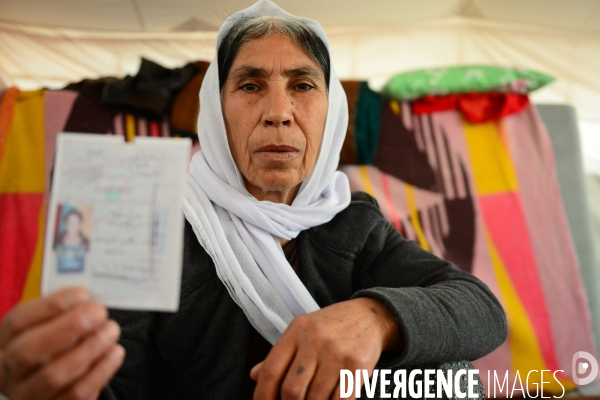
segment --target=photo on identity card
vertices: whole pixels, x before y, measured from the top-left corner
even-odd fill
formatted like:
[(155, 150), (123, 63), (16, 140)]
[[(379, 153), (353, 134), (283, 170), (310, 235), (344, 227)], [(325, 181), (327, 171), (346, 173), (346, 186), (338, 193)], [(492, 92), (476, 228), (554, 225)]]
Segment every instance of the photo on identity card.
[(53, 249), (56, 255), (57, 273), (77, 273), (84, 272), (86, 264), (86, 258), (90, 248), (90, 241), (92, 233), (92, 225), (93, 211), (91, 206), (87, 205), (79, 205), (63, 203), (57, 205), (56, 220), (54, 232), (54, 240)]

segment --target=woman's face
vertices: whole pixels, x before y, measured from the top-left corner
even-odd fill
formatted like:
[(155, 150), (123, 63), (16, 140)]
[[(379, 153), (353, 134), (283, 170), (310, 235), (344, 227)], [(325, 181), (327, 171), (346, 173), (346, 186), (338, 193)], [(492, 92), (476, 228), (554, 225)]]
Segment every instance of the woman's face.
[(69, 235), (74, 235), (79, 233), (81, 224), (81, 221), (78, 215), (74, 214), (69, 214), (66, 219), (66, 233)]
[(311, 173), (317, 160), (324, 129), (328, 106), (327, 94), (324, 74), (317, 64), (286, 36), (275, 34), (266, 38), (250, 41), (238, 52), (222, 91), (222, 106), (229, 145), (234, 161), (244, 177), (248, 191), (258, 199), (291, 204), (299, 188), (300, 183)]

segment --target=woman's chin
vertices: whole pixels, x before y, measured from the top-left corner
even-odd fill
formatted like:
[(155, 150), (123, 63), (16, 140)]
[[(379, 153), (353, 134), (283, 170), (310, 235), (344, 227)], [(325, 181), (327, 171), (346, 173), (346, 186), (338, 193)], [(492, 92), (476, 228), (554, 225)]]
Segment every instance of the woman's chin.
[(265, 192), (285, 192), (293, 189), (302, 182), (301, 175), (296, 169), (291, 170), (289, 169), (272, 169), (274, 170), (262, 171), (253, 179), (249, 183), (253, 186)]

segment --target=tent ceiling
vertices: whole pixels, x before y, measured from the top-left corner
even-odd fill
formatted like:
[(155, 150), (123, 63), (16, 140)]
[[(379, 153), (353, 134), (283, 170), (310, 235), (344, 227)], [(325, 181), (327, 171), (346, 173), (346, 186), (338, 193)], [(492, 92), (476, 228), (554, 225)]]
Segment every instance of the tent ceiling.
[[(596, 0), (397, 0), (336, 0), (314, 1), (278, 0), (278, 4), (293, 14), (312, 17), (326, 27), (365, 25), (396, 24), (457, 16), (585, 31), (591, 33), (600, 31), (600, 1)], [(186, 31), (215, 29), (231, 13), (251, 5), (254, 0), (0, 0), (0, 21), (32, 25), (97, 30), (128, 31)]]

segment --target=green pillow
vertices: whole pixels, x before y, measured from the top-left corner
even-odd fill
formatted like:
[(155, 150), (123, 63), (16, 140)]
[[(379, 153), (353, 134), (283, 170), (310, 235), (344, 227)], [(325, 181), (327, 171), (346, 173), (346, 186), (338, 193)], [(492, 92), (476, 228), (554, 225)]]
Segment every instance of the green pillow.
[(526, 94), (543, 86), (553, 81), (554, 78), (545, 74), (531, 70), (512, 68), (506, 68), (494, 66), (472, 65), (430, 69), (425, 69), (402, 73), (395, 76), (385, 85), (380, 94), (400, 100), (411, 100), (428, 95), (446, 95), (455, 93), (478, 92), (509, 92)]

